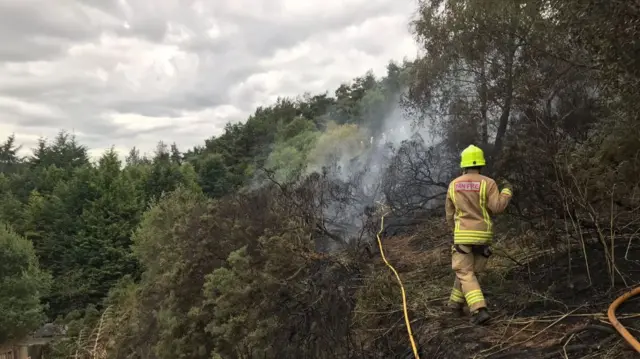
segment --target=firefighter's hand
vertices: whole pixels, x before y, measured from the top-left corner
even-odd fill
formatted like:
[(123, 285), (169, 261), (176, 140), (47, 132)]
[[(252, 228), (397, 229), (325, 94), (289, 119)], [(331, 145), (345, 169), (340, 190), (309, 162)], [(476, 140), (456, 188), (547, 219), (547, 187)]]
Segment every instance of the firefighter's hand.
[(500, 187), (504, 188), (508, 188), (508, 189), (513, 191), (513, 187), (509, 181), (505, 179), (502, 179), (500, 182)]

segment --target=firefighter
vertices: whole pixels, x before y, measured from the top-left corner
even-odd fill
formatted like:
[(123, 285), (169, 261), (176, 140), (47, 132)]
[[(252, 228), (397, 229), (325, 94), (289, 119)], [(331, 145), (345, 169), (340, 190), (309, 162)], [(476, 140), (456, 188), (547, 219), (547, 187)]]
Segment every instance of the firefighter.
[(447, 224), (453, 231), (454, 243), (452, 247), (452, 268), (456, 275), (448, 305), (454, 314), (462, 316), (464, 305), (468, 305), (472, 324), (482, 324), (490, 319), (485, 299), (475, 273), (483, 271), (488, 259), (491, 255), (490, 245), (493, 237), (493, 226), (491, 215), (499, 214), (505, 210), (512, 197), (512, 188), (507, 182), (501, 192), (494, 180), (480, 173), (486, 162), (481, 148), (471, 145), (461, 152), (461, 166), (463, 174), (451, 182), (448, 189), (445, 208)]

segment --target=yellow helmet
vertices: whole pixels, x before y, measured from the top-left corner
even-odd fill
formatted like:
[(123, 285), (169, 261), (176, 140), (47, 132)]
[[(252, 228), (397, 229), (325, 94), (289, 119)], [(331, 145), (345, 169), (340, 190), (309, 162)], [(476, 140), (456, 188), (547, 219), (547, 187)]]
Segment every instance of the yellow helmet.
[(483, 150), (478, 147), (474, 145), (471, 145), (462, 151), (461, 156), (461, 165), (460, 163), (461, 168), (465, 168), (483, 166), (486, 164), (484, 156)]

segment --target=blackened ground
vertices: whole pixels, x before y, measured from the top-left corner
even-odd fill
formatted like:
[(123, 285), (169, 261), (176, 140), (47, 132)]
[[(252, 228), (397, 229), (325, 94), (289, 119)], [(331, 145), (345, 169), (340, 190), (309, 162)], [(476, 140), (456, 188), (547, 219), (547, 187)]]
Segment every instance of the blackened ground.
[[(581, 250), (574, 250), (571, 254), (572, 259), (570, 264), (568, 254), (559, 254), (551, 258), (541, 258), (530, 263), (527, 268), (522, 268), (509, 274), (506, 279), (516, 283), (527, 283), (518, 285), (518, 292), (528, 296), (532, 299), (523, 306), (520, 301), (505, 300), (504, 296), (495, 297), (495, 301), (505, 310), (518, 311), (520, 316), (530, 316), (552, 311), (567, 312), (578, 307), (592, 310), (599, 310), (605, 313), (610, 303), (620, 295), (640, 284), (640, 245), (630, 246), (620, 244), (616, 249), (615, 265), (617, 269), (613, 283), (607, 267), (604, 251), (600, 245), (592, 245), (587, 248), (588, 269)], [(640, 298), (633, 298), (619, 308), (619, 313), (640, 313)], [(623, 324), (634, 326), (640, 331), (640, 320), (632, 321)]]
[[(561, 338), (574, 329), (582, 327), (589, 328), (575, 335), (566, 347), (585, 349), (572, 351), (568, 358), (580, 358), (590, 352), (593, 358), (627, 358), (638, 357), (610, 326), (606, 317), (609, 306), (617, 297), (640, 285), (640, 246), (623, 243), (615, 247), (615, 265), (617, 269), (613, 281), (607, 267), (604, 249), (598, 244), (587, 245), (586, 257), (581, 249), (536, 259), (523, 268), (514, 271), (504, 278), (510, 285), (498, 287), (502, 292), (491, 296), (492, 305), (501, 313), (512, 313), (515, 322), (520, 318), (531, 318), (555, 315), (557, 323), (546, 331), (552, 336)], [(631, 298), (616, 311), (621, 323), (637, 337), (640, 337), (640, 298)], [(488, 358), (526, 358), (545, 357), (550, 350), (536, 348), (528, 352), (511, 351), (513, 355), (505, 356), (493, 355)], [(602, 348), (597, 347), (597, 343), (602, 343)], [(537, 338), (545, 337), (544, 333)]]
[[(428, 301), (428, 310), (420, 309), (411, 312), (412, 326), (420, 348), (421, 358), (440, 359), (486, 358), (490, 359), (511, 358), (608, 358), (638, 358), (637, 354), (610, 325), (606, 315), (609, 305), (620, 295), (640, 284), (640, 245), (623, 243), (615, 248), (616, 275), (612, 284), (602, 247), (595, 242), (587, 245), (588, 272), (582, 249), (558, 252), (538, 257), (520, 267), (504, 272), (495, 269), (480, 278), (493, 318), (489, 325), (480, 327), (469, 324), (469, 317), (455, 318), (445, 313), (443, 306), (446, 299), (435, 301), (419, 299), (423, 302)], [(410, 284), (418, 273), (429, 273), (420, 286), (440, 280), (443, 287), (448, 285), (448, 279), (420, 268), (436, 267), (434, 253), (441, 257), (449, 255), (446, 246), (426, 252), (416, 248), (421, 246), (393, 245), (395, 238), (388, 238), (387, 245), (392, 263), (397, 263), (402, 277)], [(392, 358), (413, 358), (405, 327), (396, 321), (396, 329), (388, 335), (394, 337), (382, 345), (378, 344), (379, 357)], [(633, 298), (618, 309), (617, 316), (632, 334), (640, 339), (640, 298)], [(436, 294), (441, 298), (446, 290)], [(418, 237), (413, 242), (422, 242)], [(413, 307), (422, 307), (414, 302)]]

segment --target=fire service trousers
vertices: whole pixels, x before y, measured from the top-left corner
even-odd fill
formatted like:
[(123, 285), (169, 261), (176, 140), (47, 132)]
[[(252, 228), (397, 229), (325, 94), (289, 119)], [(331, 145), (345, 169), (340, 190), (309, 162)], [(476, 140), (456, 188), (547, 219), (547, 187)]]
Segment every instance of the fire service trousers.
[(486, 302), (477, 278), (476, 274), (483, 271), (491, 254), (490, 247), (483, 245), (454, 245), (452, 248), (452, 268), (456, 275), (449, 302), (449, 305), (453, 308), (463, 308), (465, 301), (472, 313), (479, 309), (486, 307)]

